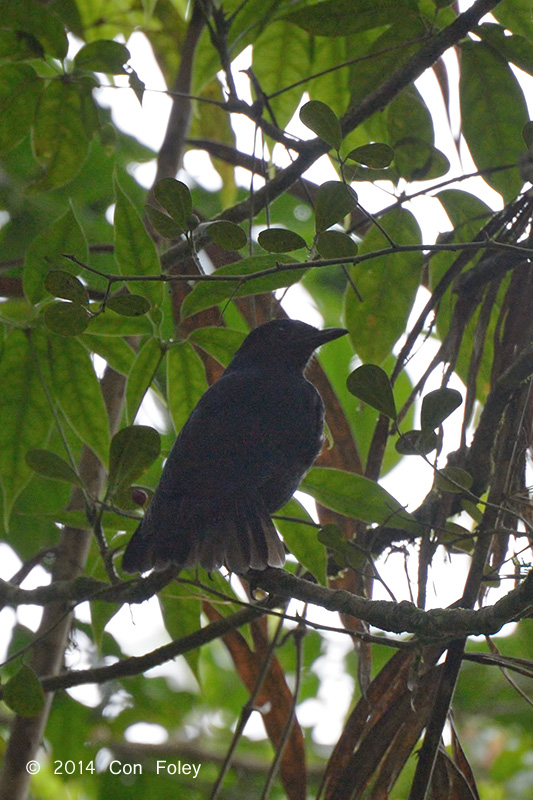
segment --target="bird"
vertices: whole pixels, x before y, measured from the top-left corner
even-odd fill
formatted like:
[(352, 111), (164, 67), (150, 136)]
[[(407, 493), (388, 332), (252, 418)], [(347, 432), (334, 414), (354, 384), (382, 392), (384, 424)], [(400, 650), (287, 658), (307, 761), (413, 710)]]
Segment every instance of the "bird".
[(288, 502), (320, 452), (324, 438), (324, 406), (318, 391), (304, 376), (304, 371), (315, 349), (349, 332), (343, 328), (320, 329), (298, 320), (278, 319), (259, 325), (249, 333), (220, 378), (202, 396), (181, 430), (165, 463), (159, 483), (140, 523), (123, 553), (122, 568), (128, 573), (162, 569), (172, 564), (180, 568), (192, 568), (199, 565), (210, 573), (223, 566), (237, 574), (285, 565), (285, 550), (270, 516)]

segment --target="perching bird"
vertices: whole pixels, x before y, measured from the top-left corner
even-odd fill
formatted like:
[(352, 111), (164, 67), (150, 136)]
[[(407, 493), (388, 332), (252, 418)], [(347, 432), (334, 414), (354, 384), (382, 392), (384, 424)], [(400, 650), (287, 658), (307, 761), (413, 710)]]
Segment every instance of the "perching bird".
[(289, 500), (319, 453), (323, 442), (324, 405), (315, 387), (305, 379), (303, 373), (314, 349), (348, 332), (340, 327), (321, 330), (302, 322), (284, 319), (272, 321), (256, 328), (248, 335), (220, 379), (205, 392), (182, 429), (170, 453), (147, 511), (125, 551), (122, 566), (126, 572), (142, 572), (173, 563), (181, 567), (192, 567), (198, 564), (211, 571), (225, 564), (230, 571), (244, 573), (249, 569), (263, 570), (269, 566), (280, 567), (284, 564), (284, 549), (270, 517)]

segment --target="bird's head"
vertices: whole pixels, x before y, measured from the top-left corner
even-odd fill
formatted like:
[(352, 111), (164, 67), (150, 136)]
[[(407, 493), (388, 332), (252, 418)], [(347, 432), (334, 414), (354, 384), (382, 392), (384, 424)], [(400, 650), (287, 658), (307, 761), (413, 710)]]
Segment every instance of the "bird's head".
[(234, 369), (252, 365), (276, 365), (299, 371), (303, 371), (315, 349), (325, 343), (345, 335), (348, 331), (342, 328), (328, 328), (321, 330), (301, 321), (283, 319), (269, 322), (259, 326), (250, 332), (235, 355), (230, 367)]

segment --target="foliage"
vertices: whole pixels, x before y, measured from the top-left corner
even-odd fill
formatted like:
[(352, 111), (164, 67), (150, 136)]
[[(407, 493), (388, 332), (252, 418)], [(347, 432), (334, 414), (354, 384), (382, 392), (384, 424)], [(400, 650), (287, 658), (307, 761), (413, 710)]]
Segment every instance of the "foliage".
[[(31, 797), (118, 798), (249, 796), (351, 798), (526, 798), (530, 784), (531, 710), (525, 699), (533, 673), (531, 555), (526, 463), (531, 431), (530, 377), (533, 372), (530, 245), (531, 124), (516, 67), (533, 75), (533, 26), (523, 0), (478, 0), (463, 14), (443, 0), (244, 1), (118, 0), (0, 0), (0, 382), (3, 397), (0, 431), (1, 537), (22, 566), (0, 586), (4, 605), (44, 607), (37, 634), (19, 621), (11, 627), (2, 677), (4, 755), (0, 796), (20, 800), (29, 793), (28, 761), (38, 759), (43, 769), (32, 777)], [(326, 402), (329, 443), (301, 487), (317, 504), (317, 522), (296, 498), (275, 519), (292, 556), (284, 573), (244, 577), (166, 572), (126, 581), (115, 558), (135, 528), (174, 438), (207, 386), (219, 376), (251, 327), (283, 311), (296, 287), (303, 288), (327, 325), (346, 325), (350, 337), (328, 346), (308, 372)], [(104, 83), (128, 88), (142, 107), (152, 87), (141, 66), (134, 70), (128, 43), (133, 31), (143, 31), (166, 80), (174, 107), (158, 154), (118, 128), (95, 90)], [(224, 182), (220, 191), (206, 190), (183, 167), (183, 153), (207, 152)], [(341, 667), (351, 697), (330, 698), (331, 684), (323, 667), (341, 640), (346, 643)], [(450, 227), (431, 240), (419, 202), (431, 198), (448, 217)], [(130, 657), (128, 603), (134, 620), (151, 615), (142, 656)], [(251, 120), (264, 158), (237, 148), (234, 129)], [(250, 44), (252, 104), (241, 99), (244, 79), (231, 64)], [(154, 161), (158, 176), (149, 192), (134, 179), (135, 165)], [(304, 713), (326, 701), (329, 752), (316, 741), (321, 719)], [(443, 107), (436, 132), (433, 105), (418, 78), (427, 70)], [(154, 725), (165, 743), (136, 742), (132, 730), (138, 721)], [(428, 480), (426, 498), (404, 497), (420, 463)], [(456, 168), (467, 145), (478, 171), (474, 183)], [(315, 184), (306, 172), (321, 159), (327, 178)], [(452, 610), (426, 611), (431, 605), (447, 605), (450, 584), (458, 601)], [(145, 424), (148, 399), (155, 401), (162, 419)], [(382, 189), (379, 210), (369, 213), (371, 186)], [(516, 624), (497, 646), (491, 637), (512, 619)], [(485, 201), (488, 185), (502, 200), (496, 212)], [(236, 182), (236, 166), (249, 171), (248, 189)], [(459, 67), (458, 99), (451, 78), (451, 60)], [(461, 109), (461, 135), (452, 120), (457, 98)], [(37, 589), (18, 588), (29, 575)]]

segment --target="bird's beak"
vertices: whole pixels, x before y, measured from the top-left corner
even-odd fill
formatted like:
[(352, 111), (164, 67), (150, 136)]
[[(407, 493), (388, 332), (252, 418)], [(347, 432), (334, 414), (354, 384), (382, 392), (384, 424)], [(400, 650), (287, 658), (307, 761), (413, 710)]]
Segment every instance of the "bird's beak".
[(315, 347), (319, 347), (321, 345), (345, 335), (348, 334), (349, 331), (343, 328), (327, 328), (317, 332), (315, 339)]

